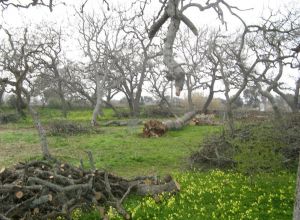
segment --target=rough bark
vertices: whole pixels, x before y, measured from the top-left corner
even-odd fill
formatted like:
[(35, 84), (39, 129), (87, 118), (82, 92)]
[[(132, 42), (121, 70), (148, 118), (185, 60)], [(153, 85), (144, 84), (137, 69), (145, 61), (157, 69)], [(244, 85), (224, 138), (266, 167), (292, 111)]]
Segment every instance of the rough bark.
[(104, 88), (103, 88), (105, 80), (106, 80), (106, 74), (101, 81), (100, 73), (96, 73), (96, 103), (93, 112), (91, 123), (92, 126), (96, 126), (97, 124), (97, 118), (100, 112), (102, 104), (102, 98), (104, 94)]
[(202, 112), (205, 114), (209, 113), (208, 112), (208, 108), (213, 99), (214, 93), (214, 85), (216, 80), (214, 75), (212, 78), (211, 85), (209, 87), (209, 94), (202, 108)]
[(179, 0), (169, 0), (166, 9), (166, 11), (171, 18), (170, 25), (169, 23), (168, 29), (164, 43), (163, 54), (163, 61), (166, 66), (167, 66), (168, 70), (166, 77), (169, 81), (174, 80), (175, 80), (176, 95), (179, 96), (183, 88), (185, 80), (185, 72), (181, 66), (181, 65), (176, 62), (174, 58), (173, 49), (173, 45), (176, 37), (177, 31), (178, 33), (180, 23), (180, 19), (177, 15), (179, 14), (178, 7)]

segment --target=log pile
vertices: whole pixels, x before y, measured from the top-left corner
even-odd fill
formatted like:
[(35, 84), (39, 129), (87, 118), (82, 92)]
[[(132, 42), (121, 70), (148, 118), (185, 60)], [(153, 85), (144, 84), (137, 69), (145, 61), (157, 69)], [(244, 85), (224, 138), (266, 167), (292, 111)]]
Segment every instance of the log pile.
[[(15, 219), (55, 219), (59, 216), (63, 216), (67, 219), (71, 219), (71, 214), (74, 209), (96, 206), (101, 210), (105, 207), (112, 206), (126, 219), (131, 219), (130, 214), (123, 208), (122, 204), (125, 198), (131, 193), (135, 193), (139, 195), (154, 195), (164, 192), (175, 192), (179, 191), (179, 186), (175, 180), (169, 178), (168, 181), (161, 181), (154, 177), (139, 177), (129, 180), (116, 176), (105, 171), (97, 170), (86, 170), (64, 163), (51, 163), (47, 161), (33, 161), (25, 163), (21, 163), (10, 168), (0, 168), (0, 220)], [(101, 213), (105, 219), (105, 211)]]

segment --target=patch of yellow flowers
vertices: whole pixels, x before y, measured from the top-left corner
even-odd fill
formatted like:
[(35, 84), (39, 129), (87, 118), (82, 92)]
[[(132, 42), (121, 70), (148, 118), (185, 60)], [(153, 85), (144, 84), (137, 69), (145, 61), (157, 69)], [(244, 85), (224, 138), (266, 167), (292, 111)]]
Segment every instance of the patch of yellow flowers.
[[(181, 185), (181, 190), (177, 195), (165, 194), (159, 195), (159, 199), (150, 197), (130, 197), (125, 204), (126, 209), (132, 214), (133, 219), (140, 220), (187, 220), (185, 219), (194, 220), (226, 220), (264, 220), (268, 219), (280, 220), (291, 219), (292, 215), (296, 175), (284, 172), (277, 174), (260, 174), (256, 176), (254, 181), (250, 181), (245, 175), (231, 171), (225, 172), (218, 170), (208, 172), (204, 173), (197, 172), (177, 173), (174, 176)], [(122, 219), (113, 208), (110, 207), (108, 214), (111, 219)]]

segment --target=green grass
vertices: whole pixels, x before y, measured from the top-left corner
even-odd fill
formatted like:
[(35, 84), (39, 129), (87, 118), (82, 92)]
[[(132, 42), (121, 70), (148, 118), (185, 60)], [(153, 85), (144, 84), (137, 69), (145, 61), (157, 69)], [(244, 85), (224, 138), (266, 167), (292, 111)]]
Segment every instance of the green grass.
[[(177, 170), (184, 169), (187, 164), (186, 159), (192, 150), (197, 149), (203, 137), (219, 129), (218, 127), (210, 127), (206, 126), (200, 127), (192, 126), (188, 126), (181, 130), (177, 131), (171, 131), (161, 138), (145, 138), (141, 137), (142, 127), (110, 127), (102, 128), (99, 133), (84, 134), (69, 136), (49, 136), (48, 139), (50, 150), (56, 156), (63, 160), (70, 161), (75, 164), (79, 164), (79, 160), (82, 156), (87, 165), (87, 160), (85, 151), (90, 149), (95, 159), (95, 165), (99, 168), (103, 168), (124, 176), (130, 176), (150, 174), (165, 174)], [(38, 137), (35, 129), (30, 128), (28, 129), (21, 129), (0, 131), (0, 146), (9, 145), (11, 151), (21, 144), (29, 146), (32, 145), (28, 152), (28, 157), (39, 156)], [(9, 157), (6, 161), (5, 155), (1, 156), (1, 160), (4, 165), (8, 165), (13, 160)], [(23, 159), (28, 159), (26, 155)]]
[[(167, 173), (172, 174), (181, 186), (181, 191), (176, 195), (161, 195), (161, 202), (157, 203), (150, 197), (142, 197), (130, 196), (125, 203), (126, 209), (133, 214), (133, 219), (174, 219), (178, 220), (183, 219), (199, 220), (222, 219), (226, 220), (253, 219), (263, 220), (268, 219), (280, 220), (291, 219), (295, 186), (295, 174), (284, 172), (271, 174), (263, 173), (255, 176), (252, 184), (247, 176), (234, 172), (224, 172), (220, 171), (200, 172), (185, 171), (188, 165), (187, 158), (191, 152), (197, 149), (203, 138), (222, 129), (220, 127), (202, 126), (188, 126), (180, 130), (168, 132), (165, 136), (158, 138), (141, 138), (142, 126), (127, 126), (123, 127), (110, 127), (100, 128), (100, 132), (68, 136), (48, 136), (50, 151), (59, 158), (77, 165), (82, 157), (87, 167), (88, 161), (85, 151), (89, 149), (93, 153), (96, 166), (100, 169), (106, 169), (119, 175), (129, 177), (140, 175), (163, 175)], [(38, 135), (32, 124), (30, 117), (16, 124), (0, 125), (0, 167), (8, 166), (17, 162), (40, 157), (40, 151)], [(92, 110), (75, 110), (68, 113), (68, 120), (76, 122), (89, 123)], [(47, 126), (53, 120), (61, 120), (61, 111), (53, 109), (39, 109), (43, 123)], [(100, 219), (96, 211), (84, 215), (77, 211), (73, 219)], [(113, 111), (106, 109), (103, 121), (113, 119)], [(114, 210), (110, 209), (109, 216), (113, 219), (120, 219)]]

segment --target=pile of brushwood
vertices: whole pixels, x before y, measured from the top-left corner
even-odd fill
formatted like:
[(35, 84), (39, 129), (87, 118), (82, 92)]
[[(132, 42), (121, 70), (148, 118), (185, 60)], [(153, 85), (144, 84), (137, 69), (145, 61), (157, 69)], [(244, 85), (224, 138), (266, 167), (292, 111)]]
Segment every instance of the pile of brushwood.
[(49, 135), (57, 136), (58, 135), (73, 135), (87, 133), (94, 132), (96, 131), (92, 129), (91, 126), (83, 125), (79, 123), (68, 121), (53, 121), (55, 122), (51, 122), (49, 125), (48, 131)]
[(300, 149), (300, 114), (288, 114), (283, 116), (283, 118), (275, 120), (271, 118), (259, 122), (245, 123), (238, 125), (233, 135), (225, 129), (220, 133), (214, 134), (203, 141), (198, 151), (194, 152), (190, 157), (190, 163), (193, 168), (206, 169), (216, 168), (223, 169), (234, 169), (238, 168), (247, 173), (253, 173), (259, 171), (271, 171), (288, 168), (291, 169), (297, 167), (298, 160)]
[(104, 219), (109, 219), (106, 215), (106, 209), (110, 206), (114, 207), (125, 219), (131, 219), (130, 214), (123, 208), (122, 204), (124, 200), (129, 194), (134, 193), (140, 195), (150, 195), (154, 196), (163, 192), (179, 192), (179, 186), (177, 182), (170, 177), (164, 180), (159, 180), (155, 177), (137, 177), (130, 180), (119, 177), (105, 171), (95, 169), (87, 170), (70, 165), (70, 164), (58, 162), (49, 162), (47, 159), (42, 161), (32, 161), (24, 163), (20, 163), (10, 168), (1, 168), (0, 173), (0, 220), (15, 219), (55, 219), (60, 216), (66, 219), (71, 219), (72, 211), (78, 208), (85, 210), (92, 207), (97, 207)]

